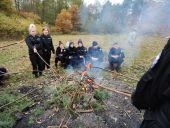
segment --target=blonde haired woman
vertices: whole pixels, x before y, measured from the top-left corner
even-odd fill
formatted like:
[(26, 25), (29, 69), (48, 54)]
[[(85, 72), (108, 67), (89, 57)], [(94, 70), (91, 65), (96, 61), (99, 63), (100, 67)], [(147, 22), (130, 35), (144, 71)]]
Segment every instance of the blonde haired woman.
[(36, 78), (42, 75), (43, 67), (44, 67), (44, 63), (38, 55), (39, 54), (41, 56), (43, 56), (43, 45), (39, 36), (35, 35), (37, 34), (36, 31), (36, 26), (34, 24), (30, 24), (28, 30), (29, 30), (29, 34), (26, 38), (25, 41), (28, 47), (29, 55), (30, 60), (32, 65), (33, 73), (34, 74)]

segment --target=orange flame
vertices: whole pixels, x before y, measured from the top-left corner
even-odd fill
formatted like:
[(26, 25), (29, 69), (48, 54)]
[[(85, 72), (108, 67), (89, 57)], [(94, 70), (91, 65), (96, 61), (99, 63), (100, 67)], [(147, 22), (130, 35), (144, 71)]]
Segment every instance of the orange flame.
[(90, 63), (86, 65), (86, 69), (89, 70), (92, 68), (92, 63), (91, 65)]
[(82, 78), (83, 77), (87, 76), (87, 71), (85, 71), (81, 73)]

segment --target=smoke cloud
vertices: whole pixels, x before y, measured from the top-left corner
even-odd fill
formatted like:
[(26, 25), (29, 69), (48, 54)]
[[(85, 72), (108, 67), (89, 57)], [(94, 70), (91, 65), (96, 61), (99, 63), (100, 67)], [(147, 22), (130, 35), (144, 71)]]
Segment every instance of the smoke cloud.
[[(125, 41), (115, 39), (115, 37), (109, 37), (109, 38), (105, 40), (105, 44), (110, 46), (111, 47), (113, 42), (118, 42), (126, 52), (126, 57), (128, 57), (128, 65), (132, 64), (135, 57), (138, 56), (139, 49), (141, 44), (140, 43), (144, 36), (154, 35), (158, 35), (164, 37), (169, 35), (170, 33), (170, 24), (169, 26), (170, 20), (169, 16), (170, 12), (170, 7), (169, 9), (170, 3), (166, 0), (157, 1), (153, 0), (124, 0), (123, 4), (114, 5), (110, 2), (109, 1), (102, 5), (98, 2), (97, 2), (93, 5), (83, 6), (80, 11), (80, 17), (81, 23), (83, 30), (88, 32), (91, 34), (108, 34), (106, 35), (118, 34), (125, 35), (124, 40)], [(134, 35), (136, 36), (132, 45), (128, 43), (132, 35), (131, 33), (135, 33)], [(109, 49), (106, 52), (108, 53)]]

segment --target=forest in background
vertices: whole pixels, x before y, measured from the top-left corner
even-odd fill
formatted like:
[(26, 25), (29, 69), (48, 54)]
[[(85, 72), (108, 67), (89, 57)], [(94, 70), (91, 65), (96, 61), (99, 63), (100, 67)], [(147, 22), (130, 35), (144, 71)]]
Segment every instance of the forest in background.
[(169, 24), (168, 15), (170, 11), (169, 6), (170, 2), (165, 0), (161, 2), (142, 0), (126, 0), (121, 4), (113, 4), (108, 1), (102, 5), (98, 0), (93, 4), (86, 5), (83, 0), (0, 0), (0, 35), (6, 37), (20, 37), (27, 34), (27, 28), (30, 23), (35, 23), (38, 27), (38, 32), (41, 32), (41, 27), (46, 25), (50, 27), (51, 32), (62, 34), (76, 34), (80, 33), (97, 34), (104, 34), (123, 33), (131, 31), (134, 28), (143, 33), (157, 33), (159, 34), (163, 32), (165, 33), (169, 32)]

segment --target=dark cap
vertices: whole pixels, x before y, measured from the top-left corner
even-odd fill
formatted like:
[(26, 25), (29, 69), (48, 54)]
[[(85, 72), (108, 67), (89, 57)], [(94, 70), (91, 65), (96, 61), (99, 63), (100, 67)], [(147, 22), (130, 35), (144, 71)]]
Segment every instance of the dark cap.
[(118, 45), (118, 43), (116, 42), (114, 42), (113, 45)]
[(63, 44), (60, 40), (59, 43), (59, 47), (62, 43)]
[(73, 44), (74, 44), (74, 42), (70, 42), (69, 47)]
[(79, 43), (83, 44), (82, 40), (80, 38), (78, 41), (78, 45)]
[(97, 46), (99, 44), (95, 41), (93, 41), (92, 46)]

